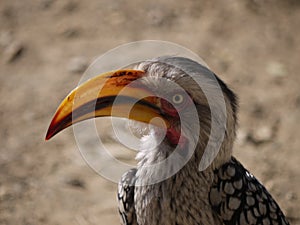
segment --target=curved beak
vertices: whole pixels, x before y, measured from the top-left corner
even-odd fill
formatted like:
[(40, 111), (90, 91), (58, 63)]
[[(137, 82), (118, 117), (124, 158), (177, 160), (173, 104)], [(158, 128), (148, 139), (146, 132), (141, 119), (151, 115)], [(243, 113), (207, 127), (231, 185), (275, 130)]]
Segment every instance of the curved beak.
[[(52, 120), (47, 132), (45, 140), (48, 140), (56, 134), (66, 128), (78, 122), (92, 118), (99, 117), (110, 116), (121, 117), (151, 124), (162, 127), (169, 127), (169, 122), (164, 116), (160, 108), (160, 102), (158, 97), (155, 97), (154, 93), (138, 79), (142, 78), (145, 74), (145, 71), (125, 69), (105, 73), (91, 79), (74, 89), (62, 102), (58, 108)], [(158, 117), (163, 120), (153, 119)]]

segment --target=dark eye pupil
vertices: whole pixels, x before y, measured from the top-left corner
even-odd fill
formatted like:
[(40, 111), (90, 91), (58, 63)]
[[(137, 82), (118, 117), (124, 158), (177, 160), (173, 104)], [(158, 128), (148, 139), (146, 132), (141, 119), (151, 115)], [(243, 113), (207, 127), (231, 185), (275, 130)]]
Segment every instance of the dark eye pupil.
[(178, 96), (175, 96), (175, 101), (177, 102), (181, 100), (180, 96), (176, 95)]

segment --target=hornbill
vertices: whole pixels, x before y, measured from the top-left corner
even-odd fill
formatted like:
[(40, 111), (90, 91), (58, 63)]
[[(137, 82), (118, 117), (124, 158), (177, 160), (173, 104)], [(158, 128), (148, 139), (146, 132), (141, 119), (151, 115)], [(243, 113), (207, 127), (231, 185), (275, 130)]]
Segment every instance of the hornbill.
[[(279, 206), (265, 188), (232, 154), (233, 143), (236, 135), (237, 117), (237, 96), (227, 87), (228, 86), (206, 67), (197, 62), (187, 58), (174, 56), (165, 56), (143, 61), (120, 70), (104, 73), (89, 80), (73, 90), (63, 101), (57, 110), (47, 132), (46, 139), (49, 139), (62, 130), (71, 125), (90, 118), (108, 116), (124, 117), (136, 122), (131, 125), (139, 130), (141, 126), (148, 126), (149, 132), (141, 138), (142, 146), (136, 157), (138, 161), (137, 168), (127, 171), (120, 180), (118, 191), (119, 212), (121, 217), (121, 223), (125, 225), (173, 225), (270, 224), (289, 224)], [(172, 160), (167, 160), (173, 155)]]

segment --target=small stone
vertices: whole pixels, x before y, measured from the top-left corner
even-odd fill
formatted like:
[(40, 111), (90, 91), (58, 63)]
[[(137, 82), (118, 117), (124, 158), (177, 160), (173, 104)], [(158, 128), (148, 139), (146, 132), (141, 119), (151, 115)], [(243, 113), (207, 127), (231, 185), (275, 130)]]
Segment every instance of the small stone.
[(286, 76), (287, 72), (286, 73), (286, 69), (284, 65), (276, 61), (272, 61), (271, 63), (270, 61), (266, 68), (267, 74), (268, 72), (271, 76), (276, 77), (280, 77), (278, 78)]
[(72, 72), (73, 73), (82, 73), (87, 69), (88, 65), (88, 64), (87, 60), (83, 57), (75, 57), (71, 59), (68, 65), (68, 71)]
[(9, 5), (5, 7), (4, 7), (2, 11), (2, 16), (3, 14), (4, 18), (9, 19), (11, 19), (15, 17), (16, 15), (16, 11), (15, 7), (11, 6), (13, 5)]
[(288, 192), (286, 195), (286, 199), (290, 201), (292, 200), (296, 200), (297, 198), (297, 197), (296, 193), (292, 192)]
[(78, 3), (73, 1), (70, 1), (68, 2), (63, 6), (63, 10), (67, 12), (72, 12), (76, 10), (77, 8), (78, 10)]
[(82, 180), (78, 178), (73, 178), (68, 180), (67, 179), (66, 183), (71, 186), (79, 188), (85, 188), (85, 182)]
[(271, 128), (267, 126), (261, 126), (263, 127), (258, 127), (257, 129), (253, 131), (253, 133), (249, 135), (248, 140), (249, 140), (255, 144), (259, 144), (271, 141), (273, 137), (273, 132)]
[(264, 105), (261, 103), (256, 102), (251, 108), (252, 108), (251, 113), (254, 117), (261, 119), (265, 117), (266, 115), (265, 108), (264, 110)]
[(24, 50), (24, 47), (20, 42), (16, 41), (11, 43), (5, 48), (4, 54), (5, 62), (7, 63), (11, 63), (18, 59), (22, 54)]
[(157, 5), (157, 6), (147, 11), (146, 15), (146, 23), (151, 26), (160, 26), (172, 23), (173, 20), (174, 22), (174, 17), (175, 17), (174, 13), (167, 8), (162, 5)]
[(271, 139), (272, 137), (272, 130), (270, 128), (265, 126), (266, 127), (262, 127), (258, 128), (255, 134), (257, 140), (260, 141), (267, 141)]
[(66, 29), (62, 31), (62, 36), (66, 37), (67, 38), (75, 38), (79, 36), (80, 34), (80, 30), (78, 28), (74, 27), (70, 27), (66, 28)]
[(53, 0), (43, 0), (39, 3), (41, 4), (41, 8), (44, 9), (49, 9), (53, 3)]
[(163, 23), (165, 14), (163, 14), (165, 13), (161, 11), (163, 10), (150, 10), (152, 11), (148, 12), (147, 17), (148, 15), (148, 20), (147, 20), (150, 26), (151, 25), (161, 25)]

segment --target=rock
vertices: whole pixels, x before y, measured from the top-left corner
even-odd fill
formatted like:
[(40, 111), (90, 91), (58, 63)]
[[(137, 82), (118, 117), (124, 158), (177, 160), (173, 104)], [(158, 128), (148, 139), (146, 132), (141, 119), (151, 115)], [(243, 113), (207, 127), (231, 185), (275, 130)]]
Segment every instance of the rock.
[(1, 13), (4, 18), (9, 20), (11, 21), (15, 18), (17, 13), (16, 12), (16, 7), (11, 5), (6, 5), (8, 6), (4, 6), (4, 8), (0, 11), (2, 11)]
[(287, 192), (285, 196), (285, 197), (288, 201), (292, 201), (297, 200), (297, 194), (293, 192)]
[(248, 135), (248, 141), (249, 141), (255, 144), (260, 144), (268, 142), (272, 140), (274, 135), (273, 130), (271, 127), (267, 126), (262, 126), (255, 129), (255, 130)]
[(5, 63), (9, 63), (13, 62), (19, 58), (22, 54), (25, 48), (23, 44), (20, 41), (14, 40), (13, 35), (11, 31), (2, 31), (0, 34), (0, 45), (1, 51), (3, 48), (3, 57), (2, 57)]
[(72, 73), (82, 73), (87, 69), (88, 65), (88, 61), (84, 57), (78, 56), (79, 57), (75, 57), (70, 60), (68, 66), (68, 71)]
[(270, 127), (265, 126), (263, 127), (258, 128), (255, 134), (255, 138), (259, 141), (269, 141), (272, 137), (272, 131)]
[(150, 11), (149, 11), (147, 15), (148, 19), (147, 21), (149, 25), (153, 25), (157, 26), (161, 25), (164, 21), (165, 18), (164, 17), (165, 15), (163, 11), (161, 10), (152, 10)]
[(52, 0), (42, 0), (40, 3), (41, 8), (44, 9), (48, 9), (52, 6), (54, 1)]
[(75, 11), (78, 7), (78, 3), (73, 1), (70, 1), (68, 2), (63, 6), (63, 10), (66, 12), (71, 12)]
[(5, 48), (4, 53), (4, 58), (6, 63), (11, 63), (18, 59), (22, 54), (24, 51), (24, 45), (17, 41), (13, 41)]
[(251, 114), (256, 118), (262, 119), (266, 116), (265, 107), (264, 109), (264, 105), (265, 104), (261, 103), (256, 102), (256, 104), (255, 102), (251, 108)]
[(78, 178), (72, 178), (68, 180), (67, 179), (66, 183), (71, 186), (78, 188), (83, 188), (83, 190), (86, 186), (84, 181)]
[(80, 32), (81, 31), (77, 28), (73, 27), (70, 27), (66, 28), (66, 29), (62, 31), (62, 36), (64, 36), (66, 38), (75, 38), (79, 36)]
[(146, 23), (151, 26), (156, 26), (167, 25), (171, 24), (174, 19), (175, 16), (172, 11), (162, 5), (159, 5), (149, 9), (150, 10), (146, 12)]
[(272, 76), (278, 78), (280, 78), (286, 76), (287, 72), (285, 66), (282, 64), (278, 62), (274, 61), (271, 62), (270, 61), (266, 68), (267, 73), (268, 73)]

